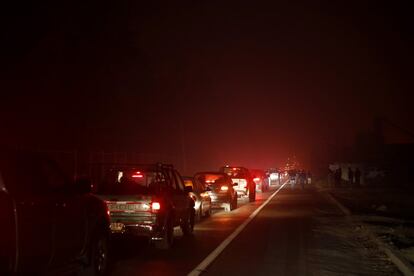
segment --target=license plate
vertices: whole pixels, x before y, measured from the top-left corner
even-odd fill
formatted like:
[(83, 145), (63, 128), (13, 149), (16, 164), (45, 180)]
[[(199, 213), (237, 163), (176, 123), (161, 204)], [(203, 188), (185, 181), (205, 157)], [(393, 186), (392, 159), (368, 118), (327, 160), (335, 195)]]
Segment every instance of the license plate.
[(110, 230), (113, 232), (123, 232), (125, 228), (125, 225), (122, 223), (111, 223), (110, 226)]
[(134, 211), (139, 209), (140, 208), (140, 204), (111, 204), (107, 206), (110, 211)]

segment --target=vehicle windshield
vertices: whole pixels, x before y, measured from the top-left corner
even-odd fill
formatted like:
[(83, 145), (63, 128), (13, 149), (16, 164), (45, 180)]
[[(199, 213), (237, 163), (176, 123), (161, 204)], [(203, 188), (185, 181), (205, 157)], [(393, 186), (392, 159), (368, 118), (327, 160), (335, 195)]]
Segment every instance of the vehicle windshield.
[(132, 169), (115, 169), (111, 170), (106, 174), (104, 180), (100, 184), (97, 192), (98, 194), (115, 195), (123, 195), (146, 194), (156, 190), (156, 189), (162, 181), (160, 174), (155, 171), (149, 170), (145, 170), (137, 168)]
[(226, 178), (223, 174), (218, 174), (205, 173), (201, 174), (196, 174), (196, 176), (194, 178), (197, 183), (199, 183), (204, 186), (213, 186), (211, 187), (221, 186), (225, 184), (228, 184), (228, 180)]

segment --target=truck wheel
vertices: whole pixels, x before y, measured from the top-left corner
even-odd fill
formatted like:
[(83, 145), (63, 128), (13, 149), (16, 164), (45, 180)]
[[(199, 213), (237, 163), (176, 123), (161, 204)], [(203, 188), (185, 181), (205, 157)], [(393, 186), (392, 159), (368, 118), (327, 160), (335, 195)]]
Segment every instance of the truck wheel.
[(164, 231), (162, 240), (157, 240), (153, 242), (154, 245), (156, 249), (163, 250), (167, 250), (171, 248), (173, 244), (174, 236), (174, 227), (173, 227), (171, 219), (169, 219), (166, 226), (165, 225), (166, 229)]
[(101, 276), (101, 275), (105, 275), (107, 274), (108, 266), (108, 237), (109, 236), (104, 233), (99, 233), (94, 239), (92, 243), (91, 254), (91, 261), (92, 275)]
[(200, 206), (196, 217), (196, 221), (199, 222), (200, 222), (203, 216), (203, 212), (201, 204)]
[(205, 214), (205, 217), (210, 217), (211, 215), (211, 205), (208, 210)]
[(183, 233), (185, 236), (189, 236), (193, 234), (194, 227), (195, 213), (194, 208), (191, 208), (188, 213), (187, 217), (185, 219), (181, 224), (181, 228)]
[(254, 202), (256, 198), (256, 193), (254, 190), (253, 192), (249, 192), (249, 202)]
[(232, 206), (232, 210), (237, 209), (237, 204), (238, 206), (237, 202), (237, 198), (236, 197), (233, 201)]

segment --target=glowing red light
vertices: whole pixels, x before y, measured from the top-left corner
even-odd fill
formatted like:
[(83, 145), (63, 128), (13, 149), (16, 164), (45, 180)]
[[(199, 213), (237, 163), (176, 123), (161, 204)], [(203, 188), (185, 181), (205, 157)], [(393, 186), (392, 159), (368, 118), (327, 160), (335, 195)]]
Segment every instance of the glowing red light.
[(159, 202), (152, 202), (151, 207), (153, 211), (157, 211), (160, 210), (161, 206)]
[(134, 178), (143, 178), (143, 175), (137, 174), (131, 176)]
[(221, 188), (221, 191), (227, 191), (229, 189), (228, 186), (221, 186), (220, 190)]
[(260, 181), (260, 179), (261, 178), (257, 177), (252, 180), (256, 181)]

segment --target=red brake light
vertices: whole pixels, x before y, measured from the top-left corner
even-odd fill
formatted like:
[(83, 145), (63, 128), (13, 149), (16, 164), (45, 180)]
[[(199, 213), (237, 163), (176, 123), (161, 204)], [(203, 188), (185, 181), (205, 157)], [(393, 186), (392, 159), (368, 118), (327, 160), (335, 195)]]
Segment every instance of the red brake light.
[(220, 190), (221, 188), (221, 191), (226, 191), (230, 188), (227, 186), (221, 186)]
[(151, 207), (152, 211), (156, 211), (155, 212), (160, 210), (161, 206), (159, 202), (152, 202)]
[(260, 181), (260, 179), (261, 178), (257, 177), (252, 180), (256, 181)]

